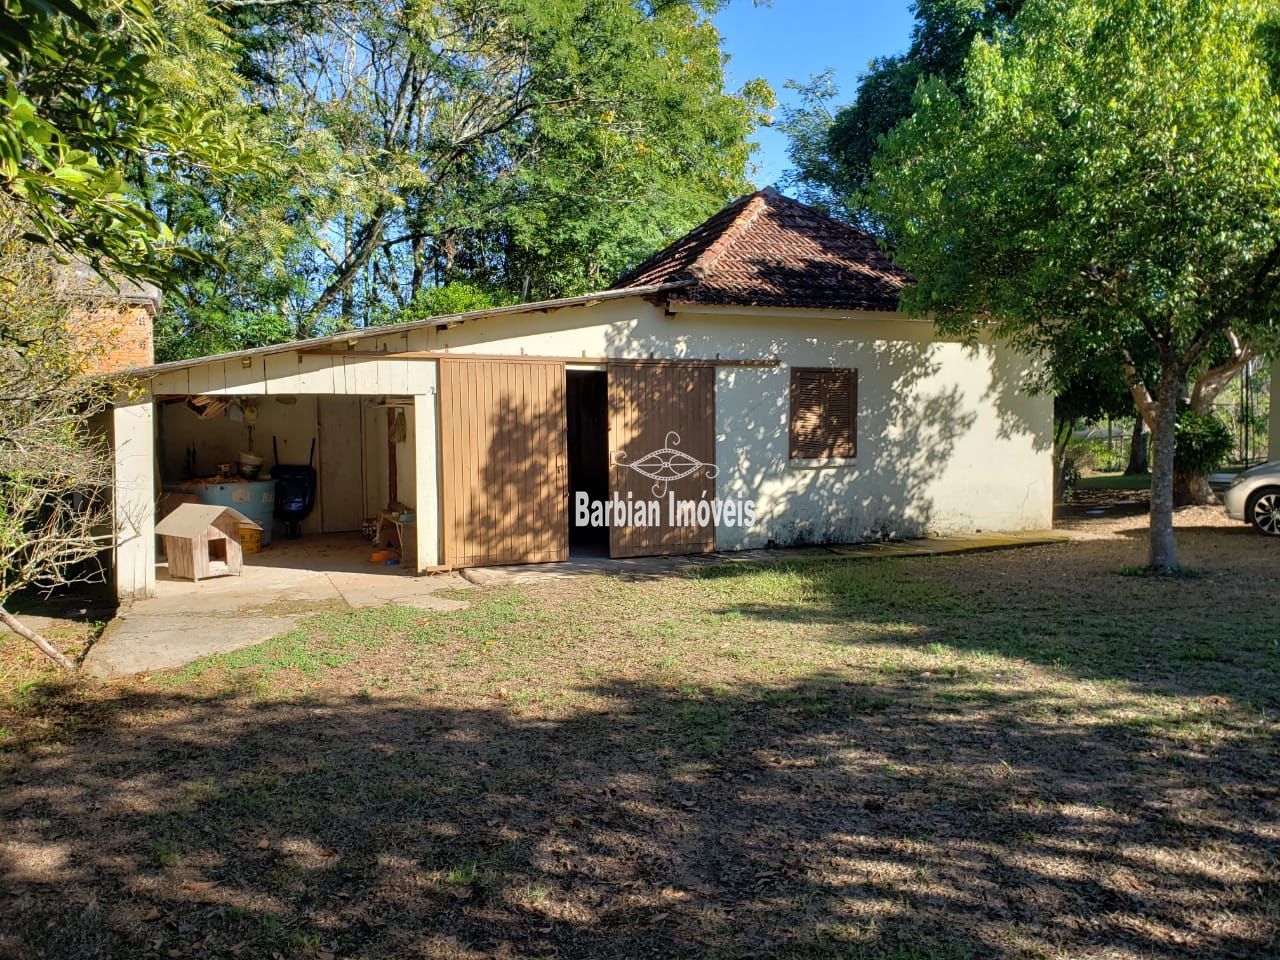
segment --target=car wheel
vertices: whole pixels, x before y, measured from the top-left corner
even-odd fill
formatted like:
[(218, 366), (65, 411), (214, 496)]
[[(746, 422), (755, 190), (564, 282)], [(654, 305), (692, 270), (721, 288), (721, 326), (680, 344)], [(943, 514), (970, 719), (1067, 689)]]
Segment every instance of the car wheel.
[(1249, 502), (1246, 515), (1250, 523), (1259, 533), (1270, 536), (1280, 536), (1280, 488), (1264, 488), (1253, 495)]

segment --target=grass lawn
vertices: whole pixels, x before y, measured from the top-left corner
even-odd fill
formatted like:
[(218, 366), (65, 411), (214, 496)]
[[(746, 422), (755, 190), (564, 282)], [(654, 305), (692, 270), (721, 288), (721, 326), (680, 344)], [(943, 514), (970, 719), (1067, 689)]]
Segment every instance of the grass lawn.
[(1185, 532), (1183, 551), (1205, 574), (1161, 581), (1119, 574), (1141, 551), (1140, 537), (941, 558), (712, 568), (680, 578), (563, 580), (466, 595), (470, 608), (442, 615), (399, 608), (318, 615), (291, 635), (172, 673), (97, 688), (27, 681), (9, 694), (0, 763), (0, 957), (803, 957), (808, 958), (1263, 957), (1280, 951), (1280, 783), (1277, 779), (1280, 640), (1276, 545), (1234, 529)]

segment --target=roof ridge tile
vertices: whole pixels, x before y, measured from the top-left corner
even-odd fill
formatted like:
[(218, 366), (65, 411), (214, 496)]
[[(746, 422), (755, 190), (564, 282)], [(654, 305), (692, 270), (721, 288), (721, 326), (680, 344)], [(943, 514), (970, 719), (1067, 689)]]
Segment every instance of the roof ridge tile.
[(719, 237), (713, 242), (689, 265), (688, 272), (698, 280), (705, 279), (714, 268), (716, 264), (740, 237), (744, 236), (767, 204), (767, 200), (770, 192), (777, 193), (771, 188), (766, 188), (748, 196), (747, 201), (732, 222), (720, 231)]

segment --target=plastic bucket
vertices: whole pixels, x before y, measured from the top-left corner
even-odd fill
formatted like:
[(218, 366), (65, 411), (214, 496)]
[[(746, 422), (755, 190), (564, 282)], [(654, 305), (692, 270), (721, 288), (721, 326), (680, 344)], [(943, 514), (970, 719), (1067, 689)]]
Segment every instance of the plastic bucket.
[(239, 529), (242, 551), (245, 555), (256, 554), (262, 550), (262, 531), (257, 527), (241, 524)]

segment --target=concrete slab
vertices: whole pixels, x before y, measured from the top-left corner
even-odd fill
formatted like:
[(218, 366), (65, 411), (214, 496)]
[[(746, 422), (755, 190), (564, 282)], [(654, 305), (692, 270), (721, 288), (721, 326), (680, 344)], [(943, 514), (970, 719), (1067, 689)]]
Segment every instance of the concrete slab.
[(450, 588), (470, 588), (470, 584), (457, 575), (418, 577), (404, 569), (368, 562), (372, 546), (356, 533), (276, 542), (261, 553), (247, 557), (244, 572), (240, 577), (220, 577), (194, 583), (169, 579), (163, 563), (157, 575), (156, 596), (131, 603), (112, 621), (85, 658), (84, 669), (94, 676), (108, 677), (173, 668), (214, 653), (225, 652), (259, 643), (292, 629), (306, 614), (320, 610), (373, 607), (394, 603), (429, 610), (451, 610), (466, 606), (465, 601), (438, 596)]
[(288, 631), (301, 619), (301, 615), (232, 615), (223, 613), (173, 615), (144, 613), (139, 615), (127, 614), (112, 621), (86, 656), (84, 668), (94, 676), (104, 678), (176, 668), (208, 655), (230, 651), (263, 642)]
[(833, 559), (868, 559), (878, 557), (908, 557), (984, 551), (1065, 541), (1071, 539), (1068, 534), (1052, 531), (962, 535), (887, 542), (754, 550), (684, 557), (612, 559), (602, 555), (574, 555), (564, 563), (486, 567), (461, 571), (461, 575), (476, 585), (492, 586), (594, 575), (629, 577), (660, 577), (692, 566), (742, 563), (751, 564)]

